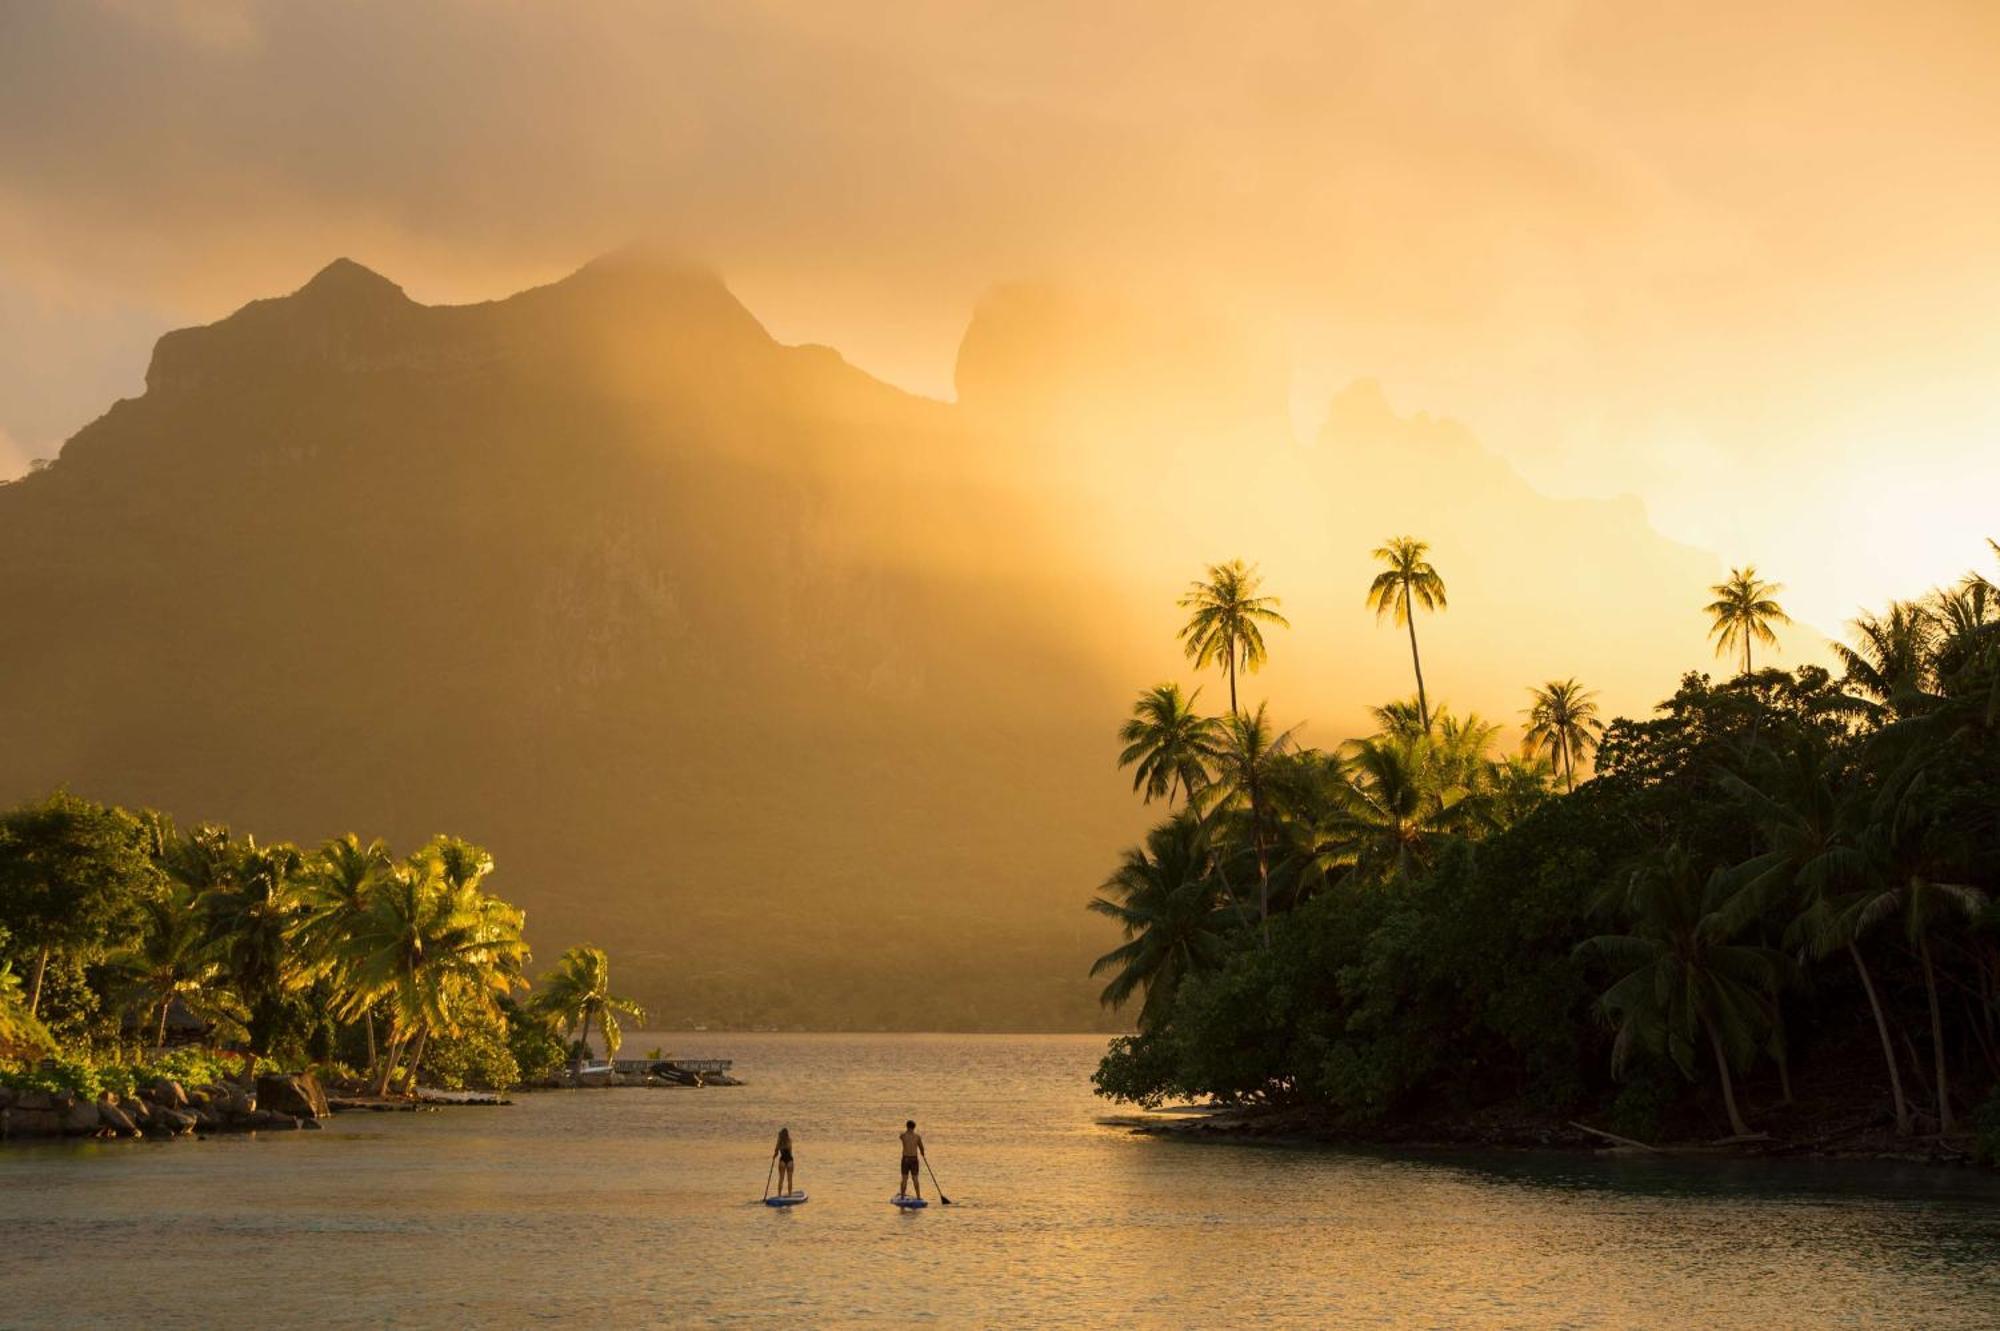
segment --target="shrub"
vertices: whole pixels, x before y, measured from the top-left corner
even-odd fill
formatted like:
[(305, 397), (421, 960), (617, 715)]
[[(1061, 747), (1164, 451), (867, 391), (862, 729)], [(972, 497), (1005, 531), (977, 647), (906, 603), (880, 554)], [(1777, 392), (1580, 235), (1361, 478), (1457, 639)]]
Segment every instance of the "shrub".
[(456, 1035), (435, 1035), (426, 1047), (423, 1063), (424, 1081), (444, 1090), (505, 1090), (519, 1083), (522, 1072), (509, 1043), (505, 1025), (496, 1023), (491, 1025), (469, 1026)]

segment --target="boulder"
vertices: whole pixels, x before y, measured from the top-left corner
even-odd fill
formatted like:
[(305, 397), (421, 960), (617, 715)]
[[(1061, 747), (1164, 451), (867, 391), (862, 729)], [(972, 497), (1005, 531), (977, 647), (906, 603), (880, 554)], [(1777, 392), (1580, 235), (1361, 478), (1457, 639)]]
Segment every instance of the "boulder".
[(260, 1109), (249, 1117), (250, 1125), (257, 1130), (267, 1130), (278, 1131), (299, 1129), (299, 1119), (287, 1114), (268, 1109)]
[(52, 1109), (25, 1109), (17, 1107), (0, 1112), (0, 1122), (4, 1122), (4, 1134), (13, 1137), (46, 1136), (59, 1135), (63, 1130), (63, 1115)]
[(46, 1091), (24, 1091), (19, 1093), (12, 1107), (18, 1110), (32, 1112), (45, 1112), (54, 1108), (53, 1097)]
[(239, 1088), (232, 1088), (228, 1094), (228, 1098), (221, 1106), (226, 1115), (233, 1118), (247, 1117), (257, 1111), (258, 1103), (255, 1094)]
[(324, 1091), (314, 1074), (308, 1072), (297, 1074), (282, 1074), (259, 1076), (255, 1092), (260, 1108), (298, 1117), (324, 1118), (331, 1112)]
[(98, 1107), (98, 1113), (106, 1128), (121, 1137), (133, 1137), (139, 1135), (140, 1131), (139, 1125), (125, 1111), (120, 1105), (111, 1103), (101, 1103)]
[(19, 1093), (12, 1087), (0, 1086), (0, 1109), (12, 1108)]
[(184, 1135), (192, 1132), (197, 1124), (193, 1115), (162, 1105), (154, 1104), (149, 1118), (148, 1131), (160, 1135)]
[(156, 1104), (178, 1110), (186, 1107), (189, 1102), (186, 1092), (179, 1082), (163, 1079), (144, 1089), (144, 1097)]
[(79, 1100), (63, 1112), (63, 1131), (70, 1135), (82, 1135), (93, 1134), (101, 1130), (104, 1125), (100, 1115), (100, 1107), (95, 1101)]

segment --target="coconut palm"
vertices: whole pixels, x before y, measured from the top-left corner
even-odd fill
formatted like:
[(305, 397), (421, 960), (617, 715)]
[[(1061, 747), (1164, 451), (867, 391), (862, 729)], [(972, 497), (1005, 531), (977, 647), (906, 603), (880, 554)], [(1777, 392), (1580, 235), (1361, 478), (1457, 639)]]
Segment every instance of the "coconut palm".
[(1211, 818), (1233, 815), (1247, 819), (1250, 843), (1255, 857), (1259, 881), (1259, 917), (1266, 947), (1269, 941), (1270, 887), (1269, 839), (1271, 831), (1269, 806), (1265, 797), (1278, 766), (1291, 745), (1297, 728), (1278, 733), (1268, 718), (1266, 705), (1260, 703), (1254, 715), (1232, 714), (1222, 725), (1213, 780), (1202, 790), (1202, 799)]
[(52, 1043), (47, 1030), (31, 1013), (19, 976), (14, 973), (11, 962), (0, 962), (0, 1047), (48, 1048)]
[(411, 857), (368, 893), (366, 907), (341, 950), (341, 964), (349, 986), (337, 1003), (335, 1015), (349, 1021), (379, 1003), (386, 1005), (390, 1021), (389, 1042), (378, 1071), (376, 1094), (386, 1094), (405, 1051), (409, 1051), (407, 1075), (414, 1083), (431, 1034), (455, 1034), (470, 1022), (499, 1019), (498, 999), (527, 984), (522, 972), (530, 954), (522, 936), (523, 912), (465, 882), (455, 881), (444, 856), (433, 846)]
[(1593, 690), (1584, 690), (1574, 678), (1548, 683), (1531, 691), (1531, 707), (1524, 712), (1529, 722), (1523, 738), (1526, 752), (1547, 754), (1569, 790), (1574, 791), (1577, 758), (1589, 759), (1603, 730)]
[(1858, 914), (1850, 908), (1868, 865), (1859, 837), (1868, 793), (1859, 783), (1843, 780), (1834, 752), (1824, 743), (1799, 740), (1781, 755), (1764, 749), (1765, 761), (1755, 783), (1733, 773), (1723, 775), (1722, 786), (1742, 801), (1764, 836), (1768, 850), (1739, 866), (1734, 874), (1744, 885), (1737, 898), (1739, 919), (1785, 904), (1796, 912), (1786, 942), (1819, 959), (1844, 950), (1853, 966), (1869, 1004), (1883, 1054), (1898, 1134), (1908, 1135), (1912, 1123), (1889, 1019), (1859, 944)]
[(1754, 566), (1746, 566), (1732, 571), (1727, 581), (1710, 588), (1717, 599), (1705, 608), (1711, 619), (1710, 636), (1716, 640), (1716, 655), (1721, 656), (1741, 645), (1743, 674), (1752, 673), (1752, 640), (1775, 647), (1778, 640), (1772, 626), (1792, 622), (1774, 597), (1783, 590), (1782, 584), (1768, 583), (1758, 578)]
[(587, 1053), (591, 1025), (595, 1022), (604, 1036), (607, 1056), (614, 1056), (622, 1043), (619, 1015), (643, 1022), (645, 1013), (637, 1003), (610, 994), (608, 957), (602, 949), (585, 945), (566, 950), (555, 968), (542, 976), (531, 1006), (554, 1029), (577, 1041)]
[(1191, 800), (1208, 782), (1210, 769), (1219, 755), (1221, 728), (1214, 719), (1200, 716), (1193, 708), (1201, 690), (1184, 696), (1177, 685), (1169, 681), (1141, 694), (1134, 705), (1132, 715), (1119, 730), (1119, 738), (1126, 746), (1119, 755), (1119, 767), (1135, 767), (1133, 790), (1142, 791), (1146, 802), (1165, 797), (1170, 811), (1177, 792)]
[(1911, 601), (1896, 601), (1883, 614), (1863, 613), (1850, 622), (1854, 644), (1832, 643), (1831, 648), (1845, 670), (1844, 683), (1867, 699), (1871, 713), (1879, 714), (1885, 710), (1905, 715), (1919, 709), (1922, 700), (1934, 683), (1933, 668), (1940, 627), (1930, 607)]
[(1774, 1019), (1772, 996), (1783, 973), (1783, 956), (1772, 949), (1731, 943), (1730, 880), (1720, 871), (1704, 875), (1685, 849), (1674, 847), (1633, 872), (1614, 898), (1630, 921), (1631, 933), (1587, 938), (1575, 951), (1607, 962), (1620, 976), (1600, 997), (1599, 1010), (1618, 1028), (1612, 1054), (1614, 1075), (1621, 1074), (1635, 1045), (1665, 1053), (1692, 1080), (1700, 1042), (1706, 1039), (1714, 1060), (1732, 1133), (1740, 1138), (1752, 1135), (1737, 1106), (1731, 1067), (1747, 1065), (1763, 1043)]
[(1380, 883), (1399, 880), (1431, 862), (1436, 848), (1446, 839), (1474, 829), (1480, 804), (1456, 744), (1448, 751), (1437, 736), (1388, 734), (1351, 742), (1344, 757), (1349, 780), (1331, 789), (1332, 803), (1322, 837), (1321, 867), (1351, 866), (1364, 882)]
[(137, 941), (112, 953), (105, 961), (115, 995), (126, 1008), (140, 1010), (153, 1019), (155, 1046), (165, 1046), (168, 1016), (177, 1001), (191, 1016), (209, 1023), (230, 1037), (241, 1038), (245, 1009), (229, 989), (229, 972), (220, 957), (220, 949), (200, 917), (193, 892), (177, 882), (141, 903), (143, 929)]
[[(299, 891), (299, 915), (294, 934), (300, 953), (299, 982), (331, 981), (341, 992), (351, 988), (344, 947), (367, 912), (370, 894), (393, 874), (394, 864), (388, 846), (379, 838), (364, 845), (353, 833), (326, 843), (304, 874)], [(363, 1011), (369, 1068), (374, 1069), (378, 1058), (373, 1009)]]
[(1148, 1030), (1162, 1023), (1184, 977), (1218, 962), (1223, 952), (1225, 935), (1209, 860), (1208, 832), (1199, 818), (1186, 810), (1148, 833), (1145, 846), (1127, 849), (1120, 865), (1089, 904), (1089, 909), (1118, 921), (1127, 941), (1097, 959), (1089, 974), (1114, 973), (1100, 996), (1105, 1007), (1119, 1008), (1136, 992), (1144, 991), (1137, 1024)]
[(1391, 616), (1397, 625), (1407, 627), (1417, 688), (1420, 717), (1427, 731), (1431, 722), (1414, 625), (1414, 611), (1418, 606), (1430, 612), (1447, 608), (1446, 587), (1440, 575), (1427, 559), (1428, 544), (1409, 536), (1393, 537), (1373, 552), (1373, 557), (1387, 567), (1375, 577), (1368, 591), (1366, 604), (1376, 611), (1378, 621)]
[(1984, 894), (1970, 886), (1940, 882), (1892, 859), (1879, 830), (1871, 840), (1867, 885), (1831, 904), (1822, 927), (1829, 937), (1858, 939), (1880, 924), (1900, 915), (1904, 934), (1918, 956), (1928, 1002), (1940, 1131), (1948, 1133), (1955, 1129), (1938, 984), (1931, 943), (1932, 934), (1946, 921), (1976, 917), (1987, 902)]
[(290, 939), (298, 918), (298, 889), (306, 858), (296, 847), (281, 842), (261, 847), (250, 837), (230, 855), (209, 836), (190, 848), (193, 864), (214, 868), (226, 875), (195, 897), (195, 909), (202, 918), (247, 1012), (248, 1039), (252, 1053), (272, 1053), (283, 1019), (283, 994), (294, 978), (296, 958)]
[(1264, 626), (1289, 627), (1289, 623), (1278, 610), (1279, 598), (1257, 595), (1261, 580), (1254, 568), (1236, 560), (1209, 567), (1207, 581), (1193, 582), (1178, 604), (1192, 612), (1179, 634), (1187, 655), (1199, 669), (1219, 661), (1223, 665), (1229, 686), (1231, 716), (1238, 714), (1237, 679), (1238, 669), (1253, 673), (1268, 659), (1262, 631)]

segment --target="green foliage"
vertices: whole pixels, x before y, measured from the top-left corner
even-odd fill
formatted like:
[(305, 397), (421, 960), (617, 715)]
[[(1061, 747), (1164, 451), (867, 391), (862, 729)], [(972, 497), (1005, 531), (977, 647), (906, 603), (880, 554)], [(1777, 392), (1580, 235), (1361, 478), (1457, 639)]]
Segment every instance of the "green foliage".
[(569, 1050), (564, 1041), (549, 1028), (547, 1023), (539, 1014), (523, 1008), (510, 999), (501, 1003), (506, 1026), (508, 1047), (516, 1062), (519, 1082), (532, 1083), (550, 1080), (560, 1075), (569, 1061)]
[(423, 1065), (425, 1083), (447, 1090), (507, 1090), (521, 1083), (523, 1073), (513, 1052), (504, 1020), (462, 1025), (455, 1033), (440, 1035), (427, 1045)]
[[(1313, 1104), (1352, 1125), (1503, 1110), (1553, 1120), (1591, 1114), (1633, 1137), (1707, 1130), (1717, 1090), (1734, 1132), (1751, 1131), (1736, 1097), (1739, 1082), (1775, 1097), (1784, 1073), (1812, 1065), (1818, 1042), (1863, 1029), (1880, 1038), (1882, 1093), (1901, 1131), (1914, 1131), (1898, 1064), (1927, 1031), (1923, 1088), (1944, 1131), (1993, 1084), (1990, 1049), (2000, 1018), (2000, 597), (1982, 575), (1857, 622), (1841, 680), (1816, 667), (1752, 670), (1751, 644), (1774, 642), (1777, 588), (1740, 569), (1708, 608), (1721, 651), (1742, 650), (1743, 672), (1722, 684), (1692, 672), (1652, 716), (1599, 725), (1589, 690), (1563, 679), (1533, 691), (1526, 742), (1548, 762), (1495, 759), (1492, 726), (1416, 699), (1377, 708), (1378, 732), (1328, 753), (1261, 738), (1245, 762), (1232, 730), (1273, 731), (1260, 704), (1208, 721), (1170, 684), (1145, 695), (1121, 738), (1148, 798), (1189, 791), (1193, 808), (1157, 828), (1091, 906), (1125, 925), (1125, 944), (1099, 960), (1107, 1003), (1137, 1002), (1139, 1034), (1114, 1043), (1096, 1075), (1101, 1095), (1147, 1105), (1175, 1096)], [(1386, 545), (1369, 605), (1401, 622), (1444, 599), (1420, 541)], [(1977, 1129), (2000, 1137), (2000, 1109), (1989, 1099)]]
[(644, 1010), (633, 1001), (612, 995), (609, 986), (609, 959), (602, 949), (583, 944), (564, 953), (557, 967), (542, 976), (530, 1006), (552, 1029), (574, 1037), (586, 1047), (593, 1024), (603, 1035), (608, 1055), (615, 1055), (622, 1041), (620, 1014), (643, 1022)]

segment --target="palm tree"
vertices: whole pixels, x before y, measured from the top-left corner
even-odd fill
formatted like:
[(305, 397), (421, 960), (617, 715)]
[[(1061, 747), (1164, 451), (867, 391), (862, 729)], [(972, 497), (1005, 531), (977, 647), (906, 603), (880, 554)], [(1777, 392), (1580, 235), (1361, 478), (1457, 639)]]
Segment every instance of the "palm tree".
[(1436, 736), (1409, 736), (1391, 733), (1349, 743), (1345, 762), (1350, 779), (1332, 790), (1335, 802), (1322, 843), (1322, 866), (1348, 864), (1367, 882), (1382, 883), (1402, 879), (1430, 862), (1437, 846), (1447, 838), (1473, 829), (1479, 805), (1457, 757), (1445, 753)]
[(527, 985), (522, 972), (530, 954), (521, 933), (525, 917), (520, 910), (480, 891), (473, 882), (457, 881), (435, 845), (411, 857), (368, 893), (366, 908), (341, 949), (340, 963), (349, 985), (334, 1014), (350, 1021), (378, 1003), (386, 1003), (390, 1018), (389, 1044), (379, 1068), (376, 1093), (385, 1095), (406, 1049), (412, 1050), (406, 1075), (414, 1082), (431, 1033), (455, 1034), (469, 1021), (498, 1019), (497, 999)]
[(40, 1049), (50, 1047), (52, 1042), (46, 1029), (30, 1012), (19, 977), (14, 973), (11, 962), (0, 962), (0, 1047), (23, 1046)]
[(283, 992), (292, 984), (295, 958), (290, 942), (298, 911), (297, 890), (306, 858), (296, 847), (281, 842), (262, 848), (248, 837), (230, 865), (212, 841), (194, 847), (194, 862), (222, 869), (228, 876), (201, 891), (194, 906), (204, 921), (248, 1013), (247, 1026), (251, 1053), (272, 1053), (283, 1022)]
[(1566, 789), (1574, 791), (1577, 758), (1588, 759), (1603, 729), (1593, 691), (1584, 689), (1573, 679), (1549, 682), (1538, 689), (1531, 689), (1532, 706), (1524, 712), (1530, 723), (1524, 734), (1524, 746), (1529, 753), (1548, 753), (1564, 780)]
[(605, 1039), (607, 1057), (614, 1056), (623, 1041), (618, 1017), (621, 1013), (636, 1021), (644, 1021), (644, 1010), (634, 1002), (610, 994), (608, 957), (602, 949), (586, 945), (569, 948), (552, 971), (543, 975), (531, 1005), (552, 1027), (577, 1040), (587, 1056), (590, 1027), (595, 1020)]
[(1831, 643), (1831, 648), (1845, 669), (1845, 683), (1869, 700), (1871, 713), (1886, 709), (1906, 715), (1915, 710), (1931, 686), (1939, 625), (1930, 608), (1912, 601), (1892, 602), (1886, 614), (1862, 613), (1850, 622), (1855, 644)]
[(1120, 728), (1119, 738), (1126, 746), (1119, 755), (1119, 767), (1135, 767), (1133, 790), (1143, 792), (1146, 802), (1165, 797), (1170, 811), (1177, 791), (1191, 800), (1209, 781), (1209, 769), (1219, 756), (1220, 728), (1215, 720), (1198, 715), (1193, 708), (1201, 690), (1183, 696), (1177, 685), (1169, 681), (1142, 693), (1134, 705), (1132, 717)]
[(1692, 1080), (1698, 1044), (1705, 1036), (1713, 1056), (1732, 1133), (1739, 1138), (1752, 1135), (1736, 1104), (1731, 1068), (1752, 1060), (1773, 1017), (1771, 997), (1783, 972), (1781, 955), (1768, 948), (1732, 944), (1729, 878), (1720, 871), (1703, 876), (1686, 850), (1672, 846), (1658, 859), (1635, 870), (1617, 896), (1632, 924), (1630, 934), (1596, 936), (1578, 945), (1578, 955), (1599, 957), (1622, 974), (1600, 998), (1599, 1009), (1618, 1027), (1613, 1049), (1613, 1075), (1621, 1074), (1635, 1044), (1665, 1053)]
[(1260, 703), (1254, 715), (1233, 714), (1223, 723), (1221, 743), (1217, 751), (1215, 779), (1201, 792), (1212, 815), (1227, 813), (1246, 815), (1259, 876), (1259, 915), (1265, 946), (1269, 945), (1270, 873), (1268, 849), (1269, 811), (1265, 795), (1276, 766), (1291, 745), (1296, 728), (1278, 734), (1268, 719), (1266, 706)]
[[(364, 845), (353, 833), (325, 844), (305, 875), (299, 891), (300, 916), (294, 932), (301, 951), (300, 982), (308, 983), (327, 978), (343, 991), (353, 987), (346, 972), (344, 946), (368, 911), (370, 894), (394, 873), (393, 859), (386, 844), (378, 838)], [(363, 1011), (369, 1068), (373, 1070), (378, 1060), (373, 1009)]]
[(1761, 829), (1768, 849), (1734, 870), (1743, 887), (1739, 895), (1739, 919), (1789, 900), (1798, 913), (1787, 933), (1787, 946), (1800, 946), (1814, 958), (1824, 958), (1837, 949), (1846, 951), (1868, 1000), (1886, 1065), (1898, 1134), (1910, 1133), (1911, 1118), (1887, 1015), (1860, 947), (1851, 890), (1865, 872), (1866, 858), (1856, 836), (1867, 794), (1858, 783), (1842, 783), (1833, 751), (1826, 744), (1800, 740), (1781, 755), (1764, 750), (1769, 763), (1758, 784), (1730, 772), (1722, 777), (1723, 787), (1742, 801)]
[(1090, 975), (1115, 972), (1100, 996), (1105, 1007), (1121, 1007), (1135, 991), (1144, 990), (1138, 1021), (1142, 1029), (1156, 1028), (1165, 1018), (1182, 981), (1188, 974), (1211, 967), (1220, 959), (1224, 944), (1216, 891), (1209, 870), (1208, 834), (1201, 820), (1188, 810), (1150, 831), (1144, 846), (1127, 849), (1120, 865), (1087, 908), (1120, 922), (1126, 942), (1095, 960)]
[(1752, 673), (1752, 639), (1774, 647), (1778, 640), (1771, 626), (1792, 622), (1774, 598), (1783, 586), (1758, 579), (1754, 565), (1732, 570), (1728, 580), (1710, 588), (1717, 599), (1705, 608), (1711, 619), (1710, 636), (1716, 640), (1716, 652), (1719, 657), (1741, 644), (1744, 673)]
[(1231, 715), (1238, 715), (1237, 682), (1238, 668), (1254, 673), (1268, 659), (1261, 626), (1290, 627), (1278, 608), (1278, 598), (1256, 595), (1262, 582), (1254, 568), (1236, 560), (1209, 567), (1207, 582), (1192, 582), (1178, 605), (1193, 612), (1179, 634), (1187, 655), (1199, 670), (1218, 660), (1223, 664), (1229, 684)]
[(1427, 730), (1431, 721), (1414, 627), (1414, 610), (1418, 605), (1429, 612), (1447, 608), (1445, 582), (1427, 559), (1428, 543), (1406, 536), (1393, 537), (1372, 553), (1387, 568), (1376, 576), (1369, 589), (1366, 604), (1376, 611), (1378, 622), (1385, 617), (1393, 617), (1395, 623), (1408, 629), (1418, 696), (1420, 717)]
[(193, 1016), (240, 1037), (245, 1009), (228, 991), (229, 973), (197, 910), (195, 895), (181, 884), (170, 884), (165, 890), (141, 902), (143, 929), (137, 940), (106, 958), (116, 993), (128, 1008), (138, 1008), (149, 1015), (156, 1013), (154, 1045), (165, 1046), (168, 1016), (177, 1000)]
[(1928, 1001), (1940, 1130), (1949, 1134), (1956, 1126), (1951, 1099), (1940, 1000), (1930, 937), (1943, 919), (1975, 917), (1986, 904), (1986, 895), (1969, 886), (1939, 882), (1909, 868), (1889, 865), (1878, 838), (1871, 845), (1870, 884), (1832, 905), (1823, 928), (1830, 937), (1860, 938), (1877, 924), (1901, 914), (1906, 938), (1918, 955)]

